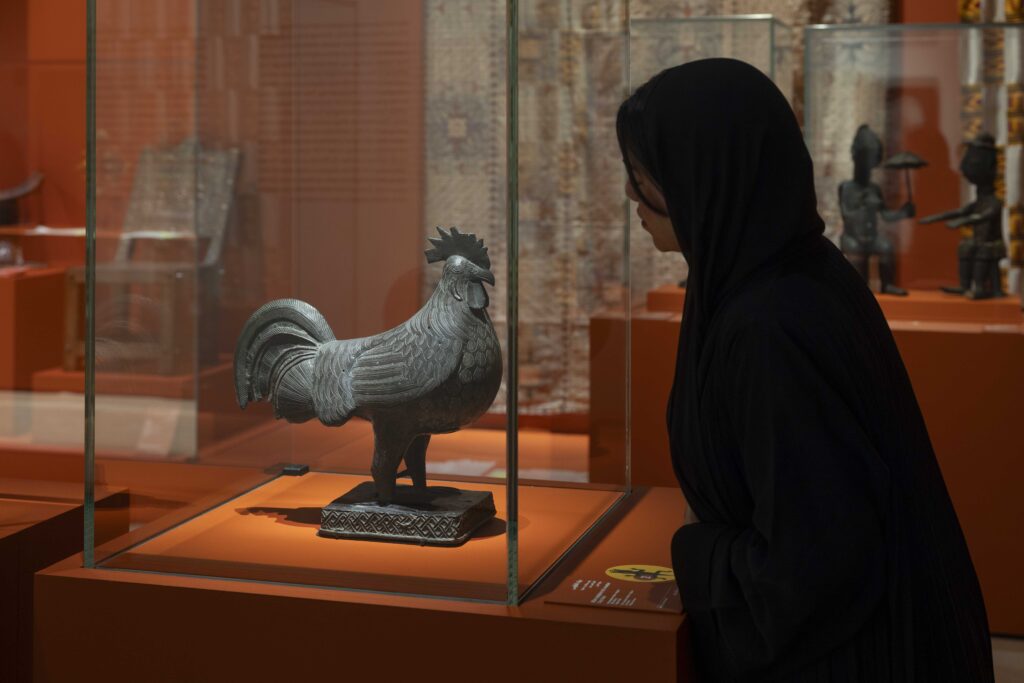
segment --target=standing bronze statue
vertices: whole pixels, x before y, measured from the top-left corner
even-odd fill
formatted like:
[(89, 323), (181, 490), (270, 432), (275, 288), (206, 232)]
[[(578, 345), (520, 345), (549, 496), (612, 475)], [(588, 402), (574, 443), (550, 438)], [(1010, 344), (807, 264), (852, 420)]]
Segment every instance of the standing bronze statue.
[[(856, 132), (851, 149), (854, 166), (854, 178), (843, 182), (839, 186), (839, 201), (843, 223), (840, 246), (844, 254), (857, 269), (866, 282), (869, 278), (869, 263), (872, 256), (877, 256), (881, 293), (904, 296), (907, 291), (895, 285), (895, 251), (892, 241), (878, 225), (878, 216), (888, 223), (915, 216), (915, 206), (910, 200), (897, 210), (886, 209), (881, 189), (877, 184), (871, 181), (872, 170), (881, 164), (883, 151), (881, 139), (866, 125), (861, 125)], [(913, 161), (899, 164), (887, 162), (886, 168), (911, 168), (924, 165), (923, 161), (907, 152), (900, 157), (909, 157)]]
[[(325, 319), (312, 305), (296, 299), (270, 301), (252, 314), (241, 332), (235, 352), (235, 382), (238, 404), (243, 408), (251, 402), (266, 400), (273, 404), (275, 417), (299, 423), (315, 418), (327, 426), (341, 426), (353, 418), (368, 420), (373, 424), (374, 444), (371, 479), (323, 508), (319, 535), (457, 546), (496, 514), (491, 492), (427, 486), (426, 456), (431, 435), (455, 432), (482, 416), (490, 408), (501, 383), (503, 365), (501, 347), (487, 311), (489, 298), (484, 286), (496, 284), (486, 246), (473, 233), (461, 233), (454, 227), (429, 240), (433, 247), (425, 252), (427, 263), (444, 263), (441, 279), (425, 305), (403, 324), (374, 336), (337, 340)], [(406, 474), (412, 479), (412, 486), (398, 485), (395, 480)], [(403, 460), (407, 470), (398, 473)]]
[(974, 140), (968, 141), (960, 166), (961, 174), (976, 187), (976, 196), (974, 201), (960, 208), (922, 218), (919, 223), (926, 224), (942, 221), (951, 229), (969, 227), (971, 232), (961, 240), (958, 249), (960, 285), (941, 288), (946, 292), (963, 295), (971, 299), (985, 299), (1004, 296), (998, 262), (1008, 254), (1002, 232), (1002, 203), (995, 193), (995, 183), (997, 172), (997, 152), (993, 135), (981, 132)]

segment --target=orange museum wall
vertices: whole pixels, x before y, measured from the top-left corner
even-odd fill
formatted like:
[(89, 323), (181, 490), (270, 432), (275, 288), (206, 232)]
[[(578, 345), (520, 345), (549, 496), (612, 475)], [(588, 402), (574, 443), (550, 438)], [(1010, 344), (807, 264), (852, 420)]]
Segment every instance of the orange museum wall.
[(83, 226), (85, 221), (85, 40), (85, 3), (78, 0), (5, 0), (0, 8), (0, 90), (5, 94), (0, 113), (0, 185), (7, 186), (21, 181), (32, 171), (41, 171), (46, 179), (39, 192), (22, 202), (21, 210), (26, 221), (57, 226)]

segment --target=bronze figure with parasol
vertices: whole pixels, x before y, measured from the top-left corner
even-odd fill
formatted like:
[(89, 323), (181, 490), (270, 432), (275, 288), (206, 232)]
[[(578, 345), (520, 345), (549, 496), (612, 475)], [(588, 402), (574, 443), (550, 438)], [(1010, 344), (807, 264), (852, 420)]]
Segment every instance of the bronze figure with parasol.
[[(909, 170), (926, 165), (925, 161), (912, 152), (901, 152), (882, 164), (882, 141), (867, 125), (860, 125), (850, 150), (854, 166), (854, 177), (839, 184), (839, 203), (843, 224), (840, 246), (843, 252), (865, 280), (869, 280), (869, 262), (872, 256), (877, 259), (881, 294), (904, 296), (908, 292), (895, 284), (895, 249), (887, 231), (879, 226), (879, 218), (885, 222), (895, 222), (915, 215), (915, 208), (911, 198)], [(872, 170), (880, 165), (888, 169), (905, 169), (908, 200), (898, 209), (887, 209), (880, 185), (871, 181)]]

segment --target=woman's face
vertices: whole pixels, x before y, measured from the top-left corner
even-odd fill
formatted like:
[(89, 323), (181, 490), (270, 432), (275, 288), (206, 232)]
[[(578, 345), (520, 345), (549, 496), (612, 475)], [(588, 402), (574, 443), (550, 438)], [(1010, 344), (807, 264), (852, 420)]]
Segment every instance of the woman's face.
[[(651, 235), (655, 247), (661, 252), (680, 252), (681, 250), (668, 214), (667, 206), (659, 188), (639, 166), (633, 164), (633, 172), (638, 188), (634, 188), (633, 184), (627, 176), (625, 191), (628, 198), (637, 204), (636, 211), (641, 220), (641, 227)], [(643, 198), (637, 193), (637, 189), (643, 194)]]

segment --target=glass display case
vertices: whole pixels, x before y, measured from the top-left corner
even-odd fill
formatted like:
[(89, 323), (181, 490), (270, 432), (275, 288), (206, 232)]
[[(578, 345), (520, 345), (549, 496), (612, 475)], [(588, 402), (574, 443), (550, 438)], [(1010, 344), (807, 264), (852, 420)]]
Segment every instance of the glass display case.
[(1003, 427), (1018, 419), (1020, 386), (1024, 378), (1024, 319), (1018, 294), (1021, 259), (1021, 151), (1024, 140), (1024, 100), (1021, 44), (1024, 25), (960, 24), (956, 25), (812, 26), (805, 33), (805, 138), (814, 161), (818, 206), (829, 234), (867, 278), (888, 321), (913, 386), (984, 593), (992, 632), (1022, 633), (1024, 606), (1012, 578), (1024, 571), (1024, 557), (1014, 551), (1022, 529), (1003, 520), (1020, 520), (1019, 492), (1022, 479), (1019, 437)]
[[(819, 208), (830, 234), (864, 270), (876, 291), (910, 290), (905, 304), (891, 296), (881, 297), (890, 317), (904, 317), (900, 310), (916, 299), (921, 305), (911, 314), (926, 319), (1014, 323), (1019, 315), (1019, 268), (1024, 261), (1021, 201), (1021, 151), (1024, 140), (1024, 69), (1020, 49), (1024, 28), (1018, 25), (959, 24), (955, 25), (808, 26), (805, 39), (805, 134), (815, 165)], [(863, 210), (842, 188), (852, 191), (872, 186), (874, 208)], [(980, 211), (989, 217), (975, 221), (967, 214)], [(862, 239), (857, 235), (865, 229), (873, 235)]]
[[(86, 566), (372, 591), (516, 603), (629, 496), (628, 348), (589, 333), (590, 316), (605, 310), (628, 316), (629, 289), (623, 172), (614, 133), (615, 110), (627, 94), (627, 29), (622, 13), (575, 10), (565, 18), (507, 2), (411, 1), (250, 3), (94, 0), (88, 237), (91, 261), (68, 277), (88, 314), (66, 330), (65, 366), (85, 369), (89, 423), (86, 444), (87, 487), (115, 484), (127, 490), (132, 531), (110, 542), (86, 545)], [(601, 397), (591, 395), (593, 373), (603, 376)], [(604, 437), (599, 454), (590, 445), (596, 432)], [(598, 456), (604, 477), (590, 476)]]
[[(772, 79), (792, 103), (798, 56), (791, 28), (770, 14), (694, 17), (683, 19), (672, 19), (661, 17), (630, 17), (630, 87), (635, 88), (665, 68), (700, 59), (723, 57), (742, 60), (758, 68)], [(675, 255), (662, 254), (655, 250), (634, 216), (631, 237), (634, 304), (641, 304), (650, 290), (676, 285), (685, 276), (686, 268)]]

